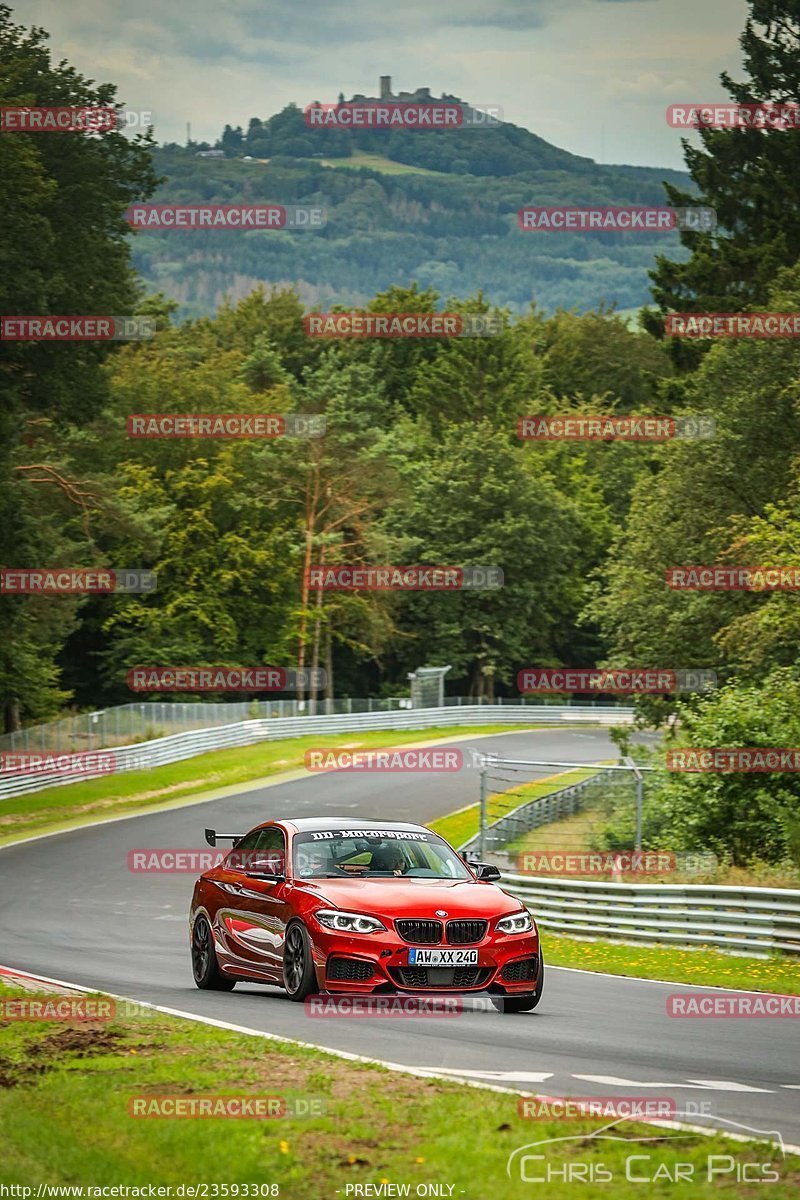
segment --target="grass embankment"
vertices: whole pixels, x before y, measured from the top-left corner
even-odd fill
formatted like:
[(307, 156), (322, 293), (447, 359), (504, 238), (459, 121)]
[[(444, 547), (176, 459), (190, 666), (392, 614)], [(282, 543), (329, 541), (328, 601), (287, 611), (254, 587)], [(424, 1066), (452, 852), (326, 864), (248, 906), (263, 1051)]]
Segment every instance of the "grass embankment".
[[(592, 769), (571, 771), (547, 777), (534, 783), (525, 783), (489, 797), (487, 801), (488, 824), (492, 823), (518, 806), (578, 782), (596, 772)], [(432, 828), (454, 846), (459, 847), (479, 832), (480, 804), (474, 804), (428, 823)]]
[[(529, 725), (499, 725), (456, 728), (433, 728), (410, 731), (377, 731), (310, 736), (261, 742), (251, 746), (215, 751), (171, 764), (63, 785), (4, 800), (0, 804), (0, 844), (25, 836), (73, 826), (187, 798), (202, 799), (204, 794), (246, 783), (255, 784), (281, 773), (304, 769), (305, 750), (326, 748), (373, 749), (420, 743), (436, 739), (448, 741), (477, 735), (541, 728)], [(477, 772), (465, 771), (465, 796), (477, 789)]]
[[(668, 875), (645, 876), (623, 873), (620, 880), (633, 883), (710, 884), (739, 887), (762, 887), (796, 889), (800, 888), (800, 868), (790, 864), (753, 863), (739, 867), (720, 862), (706, 870), (701, 869), (701, 862), (692, 870), (681, 870), (679, 858), (675, 869), (670, 869)], [(589, 852), (602, 842), (602, 831), (609, 820), (600, 809), (590, 808), (527, 833), (505, 847), (513, 855), (523, 855), (528, 852), (556, 849), (572, 851), (576, 853)], [(574, 878), (609, 879), (616, 878), (610, 871), (602, 875), (575, 875)]]
[[(471, 1200), (530, 1198), (531, 1184), (505, 1175), (510, 1152), (536, 1141), (567, 1137), (575, 1140), (532, 1148), (563, 1174), (564, 1163), (602, 1164), (614, 1174), (613, 1196), (641, 1197), (643, 1185), (625, 1180), (625, 1156), (647, 1154), (649, 1161), (637, 1160), (638, 1173), (661, 1171), (661, 1178), (647, 1188), (648, 1197), (675, 1197), (675, 1185), (663, 1175), (680, 1163), (693, 1164), (692, 1197), (712, 1197), (720, 1179), (708, 1182), (708, 1155), (732, 1155), (737, 1164), (772, 1161), (781, 1178), (768, 1191), (779, 1200), (798, 1194), (800, 1163), (766, 1146), (624, 1122), (613, 1129), (616, 1138), (657, 1137), (647, 1142), (591, 1140), (590, 1135), (607, 1123), (601, 1120), (533, 1121), (518, 1117), (518, 1097), (390, 1072), (377, 1066), (352, 1063), (303, 1047), (241, 1035), (153, 1013), (101, 1022), (5, 1021), (0, 1062), (0, 1123), (3, 1129), (0, 1184), (37, 1185), (255, 1185), (287, 1200), (319, 1200), (326, 1197), (388, 1194), (380, 1184), (407, 1185), (413, 1197), (419, 1184), (453, 1185), (439, 1193)], [(317, 1115), (263, 1119), (132, 1117), (129, 1110), (131, 1098), (243, 1095), (285, 1097), (289, 1110), (300, 1101), (313, 1102)], [(546, 1190), (553, 1200), (572, 1200), (575, 1184), (556, 1176)], [(737, 1184), (732, 1173), (725, 1193), (736, 1198), (759, 1195), (759, 1184)], [(30, 994), (0, 988), (3, 997), (35, 998)], [(247, 1194), (208, 1188), (208, 1197)], [(544, 1162), (528, 1166), (535, 1176), (548, 1168)], [(537, 1022), (535, 1016), (511, 1019)]]
[(578, 968), (583, 970), (739, 990), (761, 991), (795, 995), (800, 993), (800, 964), (796, 955), (776, 955), (763, 959), (726, 953), (704, 946), (690, 949), (644, 945), (638, 946), (605, 940), (584, 940), (558, 936), (541, 929), (544, 959), (548, 965)]

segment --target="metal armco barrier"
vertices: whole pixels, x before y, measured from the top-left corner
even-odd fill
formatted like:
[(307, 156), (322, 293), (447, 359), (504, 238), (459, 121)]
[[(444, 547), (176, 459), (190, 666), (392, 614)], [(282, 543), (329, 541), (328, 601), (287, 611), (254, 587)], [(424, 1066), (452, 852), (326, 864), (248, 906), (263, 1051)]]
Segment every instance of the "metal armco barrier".
[[(386, 712), (258, 719), (171, 735), (132, 745), (94, 752), (113, 759), (113, 773), (147, 769), (193, 757), (214, 750), (248, 745), (264, 740), (365, 731), (424, 730), (431, 728), (511, 724), (522, 725), (581, 723), (612, 725), (633, 723), (634, 709), (629, 707), (569, 706), (465, 705)], [(0, 799), (98, 777), (96, 773), (35, 772), (26, 774), (0, 771)]]
[(502, 887), (523, 901), (543, 927), (556, 933), (586, 938), (608, 938), (641, 943), (667, 943), (684, 947), (706, 945), (764, 957), (776, 951), (800, 954), (800, 890), (712, 885), (623, 884), (503, 874)]

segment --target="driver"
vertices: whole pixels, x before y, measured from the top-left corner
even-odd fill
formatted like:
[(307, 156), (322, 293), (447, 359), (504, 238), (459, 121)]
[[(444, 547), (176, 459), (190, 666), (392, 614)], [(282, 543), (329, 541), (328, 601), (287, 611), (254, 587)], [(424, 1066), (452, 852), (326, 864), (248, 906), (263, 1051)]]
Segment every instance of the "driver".
[(370, 871), (385, 872), (390, 872), (395, 875), (404, 875), (407, 864), (402, 848), (395, 842), (381, 844), (373, 853), (370, 862)]

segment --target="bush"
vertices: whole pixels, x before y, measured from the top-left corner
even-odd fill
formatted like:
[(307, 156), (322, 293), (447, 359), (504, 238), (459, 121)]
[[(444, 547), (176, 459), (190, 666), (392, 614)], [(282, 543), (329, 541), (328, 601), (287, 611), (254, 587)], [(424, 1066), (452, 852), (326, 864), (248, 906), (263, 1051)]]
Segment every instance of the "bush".
[[(644, 817), (644, 845), (681, 850), (709, 849), (735, 866), (744, 866), (757, 859), (766, 864), (800, 864), (800, 773), (748, 773), (741, 772), (665, 773), (648, 776)], [(760, 684), (732, 684), (688, 707), (680, 708), (677, 737), (667, 742), (668, 748), (800, 748), (800, 681), (794, 668), (775, 671)]]

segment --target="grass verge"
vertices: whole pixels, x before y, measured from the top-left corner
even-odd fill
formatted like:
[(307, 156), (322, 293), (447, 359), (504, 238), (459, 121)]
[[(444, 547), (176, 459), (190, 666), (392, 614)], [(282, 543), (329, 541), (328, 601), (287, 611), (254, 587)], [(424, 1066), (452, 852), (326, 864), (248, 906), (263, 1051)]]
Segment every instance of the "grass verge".
[(312, 736), (261, 742), (251, 746), (215, 751), (168, 765), (59, 786), (4, 800), (0, 808), (0, 845), (29, 835), (76, 826), (89, 821), (116, 816), (190, 797), (198, 799), (206, 792), (245, 783), (255, 784), (278, 774), (303, 769), (305, 750), (325, 748), (371, 749), (408, 744), (543, 727), (527, 725), (499, 725), (456, 728), (434, 728), (410, 731), (375, 731)]
[(605, 940), (585, 940), (554, 935), (542, 928), (541, 933), (545, 962), (549, 965), (579, 968), (583, 970), (692, 984), (795, 995), (800, 993), (800, 965), (796, 956), (776, 954), (766, 959), (728, 954), (705, 946), (689, 949), (666, 946), (638, 946)]
[[(624, 1179), (627, 1154), (648, 1155), (636, 1163), (638, 1174), (661, 1175), (647, 1190), (648, 1197), (674, 1197), (676, 1185), (664, 1176), (680, 1163), (691, 1164), (693, 1197), (711, 1197), (720, 1180), (708, 1180), (708, 1155), (731, 1155), (737, 1164), (771, 1162), (780, 1174), (769, 1195), (781, 1199), (798, 1194), (800, 1163), (766, 1146), (625, 1122), (614, 1127), (616, 1138), (657, 1138), (647, 1142), (592, 1140), (602, 1120), (532, 1121), (518, 1117), (516, 1096), (403, 1075), (287, 1043), (263, 1040), (152, 1013), (102, 1022), (5, 1021), (0, 1069), (0, 1122), (4, 1134), (0, 1184), (44, 1185), (209, 1185), (206, 1196), (278, 1195), (285, 1200), (320, 1200), (324, 1197), (404, 1194), (379, 1185), (407, 1185), (413, 1197), (419, 1184), (440, 1184), (439, 1194), (474, 1200), (531, 1197), (531, 1183), (505, 1174), (509, 1155), (517, 1148), (547, 1139), (572, 1138), (532, 1149), (547, 1156), (533, 1171), (575, 1169), (612, 1171), (614, 1197), (642, 1196), (642, 1186)], [(313, 1115), (262, 1119), (133, 1117), (129, 1109), (131, 1098), (243, 1095), (285, 1097), (289, 1112), (301, 1101), (314, 1104)], [(574, 1183), (556, 1176), (547, 1189), (548, 1197), (561, 1200), (574, 1196)], [(731, 1197), (757, 1196), (758, 1185), (737, 1184), (731, 1174), (726, 1192)], [(2, 988), (2, 998), (34, 999), (33, 995)], [(213, 1190), (212, 1185), (239, 1185), (240, 1191)], [(244, 1192), (245, 1183), (260, 1190)]]
[[(621, 881), (634, 883), (713, 884), (738, 887), (800, 888), (800, 868), (791, 864), (770, 864), (755, 862), (739, 867), (721, 861), (709, 869), (680, 869), (679, 863), (666, 874), (647, 876), (626, 872), (617, 877), (610, 871), (588, 875), (574, 874), (572, 878), (597, 880), (617, 878)], [(595, 806), (533, 830), (521, 836), (506, 847), (509, 853), (520, 856), (530, 852), (567, 851), (577, 854), (589, 853), (606, 844), (604, 832), (609, 820), (600, 807)]]

